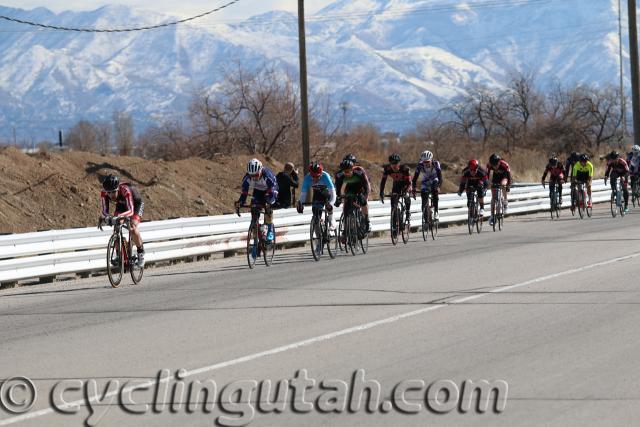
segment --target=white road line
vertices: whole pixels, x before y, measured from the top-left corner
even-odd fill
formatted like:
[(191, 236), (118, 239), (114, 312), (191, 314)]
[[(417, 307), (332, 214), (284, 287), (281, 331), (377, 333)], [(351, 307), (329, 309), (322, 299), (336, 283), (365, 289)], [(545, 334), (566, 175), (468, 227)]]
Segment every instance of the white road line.
[[(460, 304), (487, 296), (569, 275), (627, 260), (640, 257), (640, 252), (615, 258), (560, 272), (539, 277), (522, 282), (501, 287), (482, 293), (460, 298), (444, 303), (431, 306), (397, 315), (308, 339), (223, 362), (187, 371), (183, 379), (192, 376), (217, 370), (304, 347), (354, 333), (393, 323), (403, 319), (413, 317), (445, 307), (452, 305)], [(4, 426), (51, 414), (56, 411), (51, 408), (44, 409), (6, 419), (0, 421), (0, 426)], [(143, 384), (137, 384), (123, 391), (130, 391), (134, 388), (152, 387), (158, 382), (162, 383), (171, 381), (174, 377), (170, 377), (161, 381), (153, 380)], [(87, 404), (83, 399), (60, 405), (60, 409), (68, 409)], [(116, 396), (122, 390), (118, 390), (106, 394), (100, 398)], [(91, 399), (91, 403), (95, 403), (99, 399)]]

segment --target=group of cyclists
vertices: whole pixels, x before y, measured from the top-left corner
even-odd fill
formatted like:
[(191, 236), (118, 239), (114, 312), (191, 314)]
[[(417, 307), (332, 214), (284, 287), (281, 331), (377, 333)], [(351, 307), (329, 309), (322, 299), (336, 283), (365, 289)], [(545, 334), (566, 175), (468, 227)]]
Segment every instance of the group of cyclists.
[[(319, 162), (312, 162), (303, 181), (300, 196), (295, 207), (299, 213), (304, 213), (304, 202), (311, 191), (312, 204), (323, 206), (327, 212), (331, 229), (335, 230), (336, 224), (333, 214), (333, 207), (339, 207), (344, 200), (351, 200), (361, 209), (365, 222), (365, 233), (370, 231), (368, 202), (372, 187), (367, 173), (353, 154), (347, 154), (340, 163), (339, 169), (332, 177)], [(379, 194), (380, 199), (384, 204), (386, 183), (391, 178), (391, 207), (396, 208), (399, 198), (404, 198), (406, 209), (406, 222), (410, 221), (411, 196), (415, 200), (419, 189), (423, 211), (428, 197), (432, 197), (435, 221), (439, 219), (438, 206), (439, 195), (443, 182), (442, 168), (439, 161), (435, 160), (432, 152), (427, 150), (422, 152), (412, 177), (410, 168), (396, 152), (388, 157), (389, 162), (384, 165)], [(108, 175), (103, 181), (100, 197), (102, 211), (98, 225), (101, 229), (103, 224), (113, 225), (116, 221), (128, 218), (132, 241), (136, 245), (138, 265), (144, 266), (144, 246), (138, 227), (144, 211), (144, 204), (138, 190), (129, 183), (121, 183), (116, 175)], [(491, 184), (492, 198), (490, 225), (494, 222), (494, 202), (501, 196), (504, 214), (508, 210), (507, 197), (512, 181), (511, 171), (508, 163), (496, 154), (492, 154), (484, 168), (477, 159), (471, 159), (462, 172), (458, 188), (458, 196), (465, 192), (470, 206), (475, 192), (480, 206), (479, 216), (484, 215), (486, 193)], [(264, 208), (265, 239), (269, 243), (275, 239), (273, 223), (273, 209), (278, 193), (278, 186), (275, 174), (257, 159), (252, 159), (247, 164), (246, 173), (243, 178), (241, 195), (235, 203), (235, 209), (245, 205), (251, 188), (253, 188), (250, 205)], [(591, 184), (594, 173), (594, 167), (587, 154), (572, 152), (564, 164), (554, 155), (549, 159), (541, 179), (543, 187), (548, 176), (549, 187), (557, 186), (561, 205), (563, 183), (571, 182), (571, 209), (575, 211), (576, 203), (574, 195), (575, 186), (580, 183), (586, 186), (588, 197), (588, 207), (592, 206)], [(628, 182), (637, 183), (640, 175), (640, 146), (634, 145), (624, 160), (618, 151), (612, 151), (606, 156), (607, 162), (605, 181), (610, 180), (612, 190), (616, 190), (617, 180), (621, 178), (625, 212), (628, 212)], [(115, 204), (115, 212), (113, 216), (109, 213), (111, 203)]]
[[(560, 204), (562, 204), (562, 189), (565, 182), (569, 181), (571, 186), (571, 210), (575, 212), (576, 206), (575, 188), (578, 183), (582, 184), (586, 187), (588, 196), (587, 207), (592, 208), (592, 191), (591, 186), (594, 174), (594, 167), (588, 155), (584, 153), (572, 152), (563, 165), (555, 155), (551, 156), (541, 178), (542, 185), (545, 186), (545, 181), (548, 175), (550, 191), (554, 185), (558, 187)], [(640, 146), (634, 145), (631, 151), (624, 159), (618, 151), (614, 150), (606, 155), (607, 164), (604, 176), (605, 184), (609, 180), (612, 190), (616, 191), (617, 181), (621, 180), (624, 204), (624, 212), (627, 213), (629, 196), (628, 185), (631, 182), (633, 188), (637, 182), (640, 175)]]

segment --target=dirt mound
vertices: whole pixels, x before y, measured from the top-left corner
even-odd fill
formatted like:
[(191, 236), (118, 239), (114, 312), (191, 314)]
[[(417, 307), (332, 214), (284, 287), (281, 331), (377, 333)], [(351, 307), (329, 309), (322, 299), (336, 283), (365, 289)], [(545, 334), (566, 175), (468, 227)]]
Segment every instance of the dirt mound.
[[(106, 156), (82, 152), (51, 153), (28, 155), (13, 147), (0, 149), (0, 233), (10, 233), (92, 226), (97, 223), (99, 212), (99, 197), (101, 178), (110, 173), (118, 174), (122, 182), (129, 182), (139, 189), (145, 202), (144, 220), (155, 220), (171, 218), (228, 213), (233, 212), (233, 201), (239, 197), (240, 185), (249, 156), (220, 156), (210, 161), (198, 158), (173, 162), (153, 161), (132, 157)], [(266, 165), (276, 171), (281, 170), (281, 163), (262, 159)]]
[[(139, 189), (145, 202), (144, 220), (153, 220), (204, 215), (213, 215), (233, 212), (233, 203), (238, 197), (246, 163), (252, 156), (231, 156), (221, 155), (209, 160), (199, 158), (170, 162), (133, 157), (107, 156), (83, 152), (52, 152), (29, 155), (12, 147), (0, 148), (0, 233), (15, 233), (42, 230), (92, 226), (96, 224), (99, 213), (99, 197), (101, 178), (110, 173), (118, 174), (122, 182), (129, 182)], [(363, 160), (363, 165), (368, 171), (373, 186), (372, 199), (377, 197), (382, 170), (380, 166)], [(445, 170), (445, 191), (453, 191), (457, 188), (456, 167)], [(282, 163), (270, 159), (260, 158), (276, 173), (282, 170)], [(327, 171), (333, 173), (338, 165), (325, 165)], [(388, 192), (392, 186), (387, 183)]]

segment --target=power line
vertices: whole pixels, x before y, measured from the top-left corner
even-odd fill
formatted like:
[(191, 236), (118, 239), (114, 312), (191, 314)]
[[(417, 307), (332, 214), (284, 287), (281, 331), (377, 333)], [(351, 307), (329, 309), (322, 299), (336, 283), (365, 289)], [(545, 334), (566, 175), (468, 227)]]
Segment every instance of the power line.
[(129, 32), (142, 31), (166, 27), (173, 26), (200, 18), (217, 12), (237, 3), (242, 0), (231, 0), (231, 1), (221, 6), (201, 14), (180, 20), (151, 26), (138, 27), (134, 28), (114, 29), (79, 28), (57, 26), (28, 21), (2, 15), (0, 15), (0, 19), (21, 24), (48, 29), (64, 31), (100, 33), (110, 33)]

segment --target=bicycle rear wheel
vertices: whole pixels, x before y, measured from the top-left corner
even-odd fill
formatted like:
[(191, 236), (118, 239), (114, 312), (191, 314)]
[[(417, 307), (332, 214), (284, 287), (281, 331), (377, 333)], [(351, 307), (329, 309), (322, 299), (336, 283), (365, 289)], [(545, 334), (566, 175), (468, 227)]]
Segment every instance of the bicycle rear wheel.
[(133, 255), (133, 246), (130, 240), (128, 251), (130, 255), (129, 258), (130, 260), (129, 265), (129, 269), (130, 275), (134, 284), (139, 284), (143, 278), (144, 268), (138, 265), (138, 257)]
[(473, 234), (473, 230), (474, 228), (476, 215), (475, 214), (475, 205), (471, 205), (468, 209), (468, 231), (470, 235)]
[(366, 225), (365, 220), (363, 215), (359, 210), (358, 214), (357, 219), (358, 240), (359, 246), (363, 254), (366, 254), (368, 250), (369, 234), (366, 230)]
[(266, 240), (263, 240), (262, 245), (264, 262), (267, 267), (271, 266), (273, 262), (274, 254), (275, 256), (276, 240), (276, 232), (275, 225), (272, 223), (274, 238), (272, 242), (266, 242)]
[(255, 267), (256, 261), (259, 255), (259, 243), (258, 232), (259, 234), (258, 226), (256, 222), (252, 222), (249, 228), (247, 236), (247, 259), (250, 270)]
[[(118, 246), (122, 246), (120, 235), (114, 233), (110, 238), (107, 249), (107, 269), (108, 277), (112, 287), (116, 288), (119, 286), (124, 275), (124, 265), (122, 253), (122, 250), (118, 250)], [(112, 261), (116, 264), (115, 266)]]

